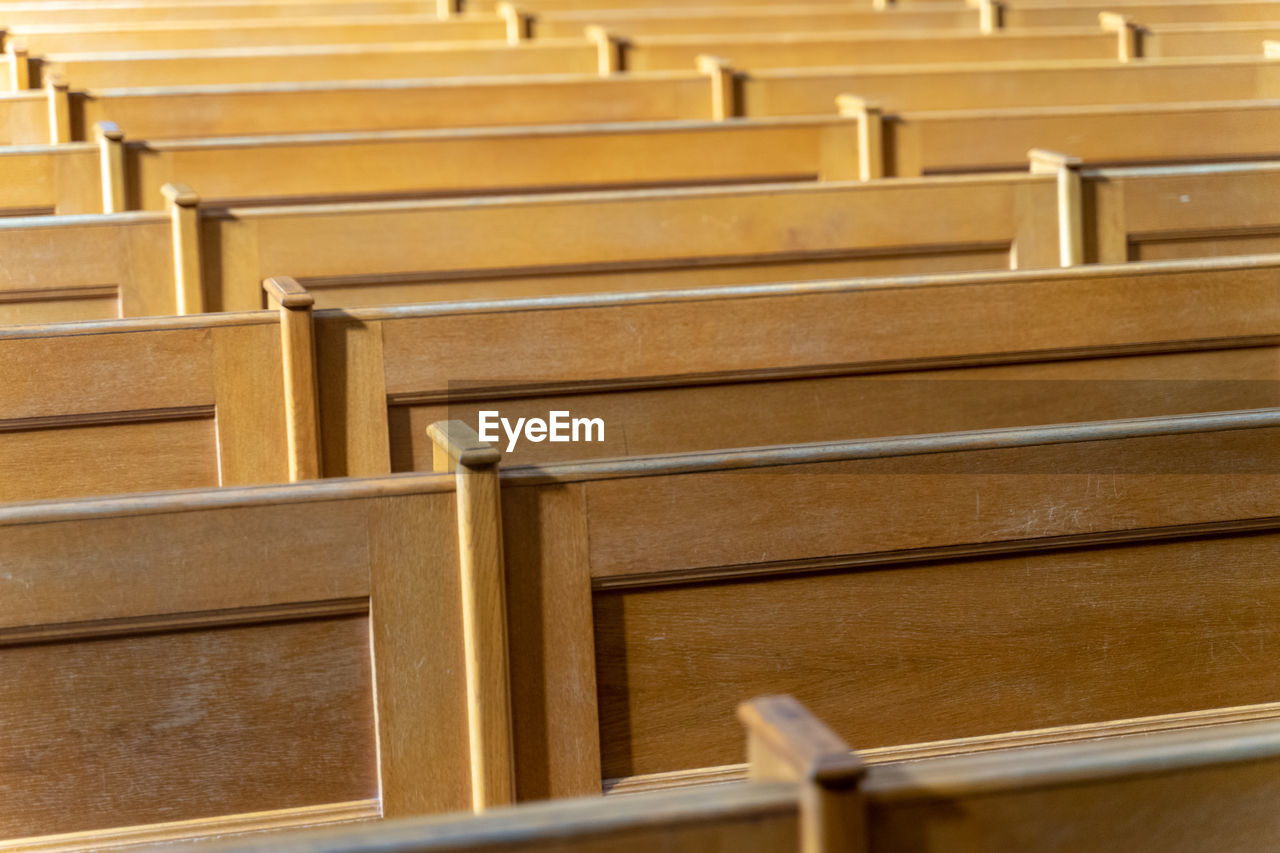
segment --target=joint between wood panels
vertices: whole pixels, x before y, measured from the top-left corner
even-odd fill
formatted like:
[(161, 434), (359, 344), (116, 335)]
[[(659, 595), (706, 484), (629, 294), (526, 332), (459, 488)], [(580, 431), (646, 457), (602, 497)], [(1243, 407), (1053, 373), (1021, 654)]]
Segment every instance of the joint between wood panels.
[(596, 577), (592, 578), (592, 591), (609, 591), (676, 586), (701, 583), (814, 573), (875, 570), (896, 565), (1003, 557), (1025, 553), (1035, 553), (1174, 541), (1208, 535), (1219, 537), (1263, 533), (1280, 529), (1280, 517), (1270, 516), (1256, 519), (1244, 519), (1047, 537), (861, 554), (853, 554), (755, 564), (740, 564)]
[(226, 609), (87, 621), (27, 627), (0, 628), (0, 646), (24, 645), (80, 639), (90, 639), (139, 635), (329, 618), (356, 616), (368, 614), (368, 597), (350, 598)]

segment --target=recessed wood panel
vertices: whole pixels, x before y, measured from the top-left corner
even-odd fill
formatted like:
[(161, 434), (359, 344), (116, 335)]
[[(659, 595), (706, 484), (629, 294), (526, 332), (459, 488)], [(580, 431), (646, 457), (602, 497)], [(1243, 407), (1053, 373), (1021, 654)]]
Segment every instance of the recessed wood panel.
[(63, 427), (0, 433), (0, 501), (35, 500), (215, 486), (219, 485), (217, 437), (213, 418), (182, 419)]
[(345, 618), (5, 648), (0, 703), (0, 833), (9, 837), (191, 819), (365, 799), (377, 795), (367, 618)]
[(1272, 570), (1280, 553), (1280, 536), (1271, 534), (1081, 550), (730, 583), (596, 594), (595, 613), (603, 770), (606, 778), (740, 761), (740, 735), (732, 718), (735, 703), (763, 693), (792, 693), (857, 749), (1280, 700), (1280, 681), (1270, 663), (1280, 651), (1280, 628), (1273, 616), (1280, 599), (1280, 576)]

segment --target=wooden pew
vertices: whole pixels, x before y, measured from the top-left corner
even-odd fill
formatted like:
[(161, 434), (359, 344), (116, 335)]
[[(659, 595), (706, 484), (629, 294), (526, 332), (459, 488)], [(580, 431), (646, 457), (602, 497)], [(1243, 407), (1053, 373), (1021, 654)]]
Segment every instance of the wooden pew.
[(846, 852), (1013, 849), (1039, 851), (1071, 849), (1110, 850), (1256, 849), (1278, 833), (1273, 811), (1261, 805), (1276, 795), (1280, 729), (1275, 719), (1204, 726), (1187, 731), (1109, 738), (1088, 744), (1000, 749), (988, 755), (880, 763), (871, 753), (851, 753), (846, 743), (789, 696), (765, 696), (739, 706), (738, 716), (746, 728), (751, 775), (749, 783), (606, 799), (590, 798), (496, 810), (482, 816), (402, 819), (375, 826), (312, 831), (201, 846), (201, 853), (234, 849), (246, 853), (421, 853), (438, 850), (467, 851), (530, 850), (699, 851), (709, 849)]
[(104, 212), (104, 190), (100, 165), (101, 153), (98, 145), (86, 142), (39, 146), (0, 147), (0, 216), (23, 216)]
[(1213, 256), (1272, 251), (1280, 246), (1280, 223), (1269, 201), (1280, 186), (1280, 163), (1262, 162), (1198, 166), (1081, 170), (1082, 200), (1080, 215), (1085, 261), (1107, 263), (1119, 261)]
[[(689, 67), (699, 55), (708, 54), (725, 58), (736, 68), (747, 69), (848, 66), (852, 60), (861, 65), (928, 64), (974, 62), (981, 63), (1082, 59), (1101, 60), (1121, 58), (1122, 43), (1115, 33), (1091, 27), (1010, 32), (997, 38), (978, 32), (843, 32), (665, 36), (616, 37), (622, 44), (622, 66), (629, 71), (654, 71)], [(1250, 49), (1239, 53), (1257, 55), (1262, 39), (1260, 35)]]
[(261, 3), (252, 3), (245, 0), (195, 0), (195, 2), (171, 3), (132, 2), (120, 3), (74, 2), (44, 3), (17, 2), (0, 5), (0, 26), (51, 25), (78, 25), (82, 24), (211, 21), (237, 21), (245, 19), (294, 19), (302, 17), (337, 17), (384, 15), (429, 15), (435, 12), (435, 3), (425, 3), (414, 0), (273, 0)]
[(406, 477), (0, 506), (0, 552), (4, 553), (5, 602), (0, 608), (0, 664), (4, 671), (0, 742), (8, 759), (0, 771), (0, 843), (22, 849), (65, 850), (172, 843), (246, 832), (464, 809), (472, 805), (468, 751), (470, 710), (466, 689), (454, 476)]
[(502, 444), (508, 464), (531, 465), (776, 444), (1193, 413), (1280, 405), (1274, 370), (1279, 334), (1280, 257), (1266, 256), (1051, 270), (932, 276), (428, 305), (316, 312), (316, 350), (325, 475), (364, 476), (432, 468), (432, 447), (425, 428), (437, 420), (460, 419), (477, 426), (480, 411), (500, 411), (512, 421), (557, 410), (605, 419), (602, 442)]
[(466, 199), (200, 210), (192, 192), (169, 184), (170, 210), (94, 216), (15, 218), (0, 221), (0, 254), (13, 261), (0, 269), (0, 293), (12, 292), (13, 311), (38, 312), (57, 300), (60, 288), (111, 285), (118, 289), (123, 316), (257, 309), (263, 306), (261, 282), (272, 276), (292, 275), (314, 294), (321, 308), (470, 298), (657, 289), (915, 272), (1048, 267), (1060, 263), (1056, 174), (1009, 174), (869, 182), (829, 182), (514, 196)]
[[(958, 32), (1095, 26), (1101, 12), (1118, 11), (1143, 24), (1221, 24), (1267, 22), (1275, 19), (1274, 7), (1265, 2), (1134, 3), (1110, 2), (1037, 4), (1024, 2), (959, 4), (930, 2), (889, 4), (888, 8), (850, 7), (828, 3), (776, 6), (732, 2), (725, 6), (704, 5), (676, 8), (645, 8), (639, 3), (610, 2), (607, 9), (589, 9), (571, 0), (545, 0), (519, 4), (535, 14), (537, 37), (575, 35), (588, 25), (600, 25), (625, 37), (791, 32), (872, 31), (925, 33), (932, 30)], [(494, 9), (493, 3), (470, 6), (477, 10)]]
[[(19, 93), (0, 100), (0, 127), (12, 125), (6, 143), (15, 144), (82, 139), (97, 122), (111, 121), (141, 140), (256, 134), (618, 121), (722, 118), (735, 116), (816, 115), (828, 114), (837, 95), (852, 93), (875, 101), (886, 111), (1076, 105), (1089, 101), (1106, 104), (1203, 100), (1241, 100), (1272, 97), (1280, 65), (1262, 58), (1232, 57), (1221, 59), (1152, 60), (1129, 64), (1076, 61), (847, 68), (759, 71), (735, 82), (733, 68), (706, 58), (698, 70), (641, 73), (603, 78), (597, 75), (546, 76), (522, 81), (458, 79), (126, 89), (65, 93), (66, 103), (54, 128), (33, 119), (28, 110), (45, 106), (37, 93)], [(7, 118), (11, 99), (30, 100), (23, 124)]]
[[(441, 19), (431, 15), (405, 13), (357, 16), (284, 18), (190, 21), (125, 22), (88, 24), (10, 24), (9, 39), (23, 43), (30, 52), (38, 54), (99, 51), (178, 50), (319, 44), (372, 43), (402, 41), (502, 40), (508, 38), (507, 20), (494, 16), (476, 16)], [(420, 8), (422, 4), (410, 3), (405, 8)]]
[(960, 63), (951, 65), (777, 70), (765, 70), (740, 73), (738, 114), (747, 116), (821, 114), (839, 94), (851, 93), (877, 103), (886, 111), (986, 109), (1047, 106), (1072, 106), (1264, 99), (1280, 96), (1280, 64), (1247, 57), (1154, 59), (1131, 63), (1079, 60), (1024, 63)]
[(44, 73), (59, 74), (77, 89), (104, 89), (155, 86), (184, 86), (448, 77), (608, 73), (608, 48), (580, 39), (524, 41), (512, 45), (504, 41), (424, 42), (411, 41), (379, 44), (317, 45), (160, 51), (50, 54), (33, 63)]
[(518, 788), (522, 798), (587, 794), (605, 788), (652, 787), (732, 777), (738, 748), (726, 714), (743, 698), (771, 689), (792, 691), (843, 734), (888, 758), (980, 752), (1003, 745), (1049, 743), (1276, 715), (1277, 696), (1270, 662), (1280, 638), (1272, 616), (1280, 591), (1271, 573), (1280, 506), (1275, 487), (1280, 410), (1264, 410), (506, 468), (501, 475), (508, 634), (523, 639), (510, 648)]
[(882, 152), (867, 162), (883, 171), (869, 177), (996, 171), (1017, 168), (1030, 148), (1066, 148), (1092, 165), (1182, 164), (1275, 157), (1280, 150), (1275, 141), (1280, 125), (1280, 101), (1273, 100), (998, 109), (885, 113), (878, 105), (852, 95), (838, 99), (843, 113), (871, 125), (862, 131), (869, 150)]
[(826, 116), (725, 122), (646, 122), (456, 130), (401, 131), (188, 140), (120, 142), (123, 165), (116, 191), (128, 209), (165, 209), (162, 185), (173, 182), (198, 187), (204, 204), (235, 206), (406, 197), (516, 193), (726, 183), (850, 179), (859, 177), (858, 118)]
[[(276, 483), (318, 477), (315, 393), (293, 382), (286, 386), (282, 352), (299, 350), (294, 321), (283, 327), (275, 311), (197, 317), (0, 328), (0, 346), (7, 377), (0, 394), (0, 502), (73, 497), (167, 489)], [(305, 305), (287, 309), (307, 313)], [(304, 426), (310, 418), (310, 439)]]

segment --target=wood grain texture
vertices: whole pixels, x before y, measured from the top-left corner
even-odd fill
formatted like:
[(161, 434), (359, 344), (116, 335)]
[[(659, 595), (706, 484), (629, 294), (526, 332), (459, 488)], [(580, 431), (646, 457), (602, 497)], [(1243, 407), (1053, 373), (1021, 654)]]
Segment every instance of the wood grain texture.
[(281, 365), (281, 331), (272, 325), (263, 324), (213, 329), (215, 384), (218, 396), (217, 410), (221, 485), (242, 485), (287, 481), (290, 476), (283, 371)]
[(372, 649), (376, 673), (383, 816), (391, 817), (467, 809), (471, 806), (467, 711), (454, 495), (448, 493), (376, 500), (370, 510)]
[(600, 793), (600, 743), (597, 720), (595, 656), (592, 625), (585, 496), (582, 489), (572, 486), (559, 489), (503, 489), (503, 540), (517, 543), (514, 549), (504, 549), (506, 567), (512, 702), (514, 722), (518, 797), (520, 801)]
[(373, 476), (391, 472), (388, 432), (388, 411), (384, 375), (382, 323), (337, 320), (316, 323), (317, 368), (324, 476)]

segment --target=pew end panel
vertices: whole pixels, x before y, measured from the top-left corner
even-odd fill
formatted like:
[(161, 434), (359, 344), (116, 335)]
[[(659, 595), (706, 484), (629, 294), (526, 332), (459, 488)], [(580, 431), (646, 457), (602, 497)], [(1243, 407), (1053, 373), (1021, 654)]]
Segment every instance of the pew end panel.
[(462, 682), (454, 508), (451, 478), (431, 477), (154, 495), (125, 499), (14, 506), (0, 510), (0, 536), (16, 590), (3, 615), (0, 651), (6, 670), (3, 735), (7, 754), (26, 756), (0, 773), (6, 800), (3, 833), (41, 847), (140, 844), (465, 808), (467, 803), (466, 712)]
[(187, 320), (123, 321), (6, 329), (0, 332), (0, 346), (9, 372), (0, 401), (0, 428), (5, 436), (0, 463), (0, 501), (17, 501), (170, 489), (283, 482), (289, 479), (279, 325), (269, 313), (227, 316)]

